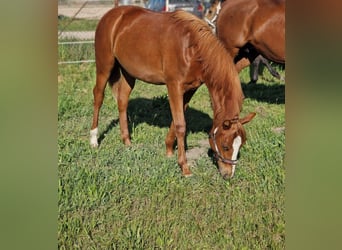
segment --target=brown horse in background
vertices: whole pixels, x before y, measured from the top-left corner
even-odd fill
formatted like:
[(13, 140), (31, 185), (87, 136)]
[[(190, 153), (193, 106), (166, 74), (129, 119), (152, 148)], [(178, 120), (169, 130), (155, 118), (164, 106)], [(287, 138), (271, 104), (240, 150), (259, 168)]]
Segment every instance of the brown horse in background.
[[(233, 58), (236, 64), (238, 72), (243, 68), (251, 64), (257, 56), (261, 55), (271, 61), (285, 65), (285, 0), (227, 0), (220, 3), (216, 0), (207, 14), (207, 19), (216, 19), (214, 15), (217, 15), (216, 28), (217, 35)], [(220, 6), (220, 11), (216, 12), (218, 3)]]
[[(166, 84), (172, 116), (172, 122), (165, 141), (167, 157), (173, 155), (173, 145), (176, 138), (178, 147), (178, 162), (184, 176), (190, 176), (191, 172), (187, 163), (185, 151), (185, 140), (186, 126), (184, 112), (191, 98), (199, 86), (203, 83), (207, 85), (211, 98), (214, 118), (209, 140), (212, 149), (216, 156), (220, 172), (224, 178), (233, 176), (237, 160), (238, 151), (246, 139), (245, 131), (242, 125), (248, 122), (254, 117), (255, 113), (251, 113), (243, 118), (239, 117), (243, 101), (243, 95), (238, 76), (232, 59), (219, 41), (212, 33), (206, 23), (192, 15), (183, 11), (178, 11), (171, 13), (157, 13), (139, 7), (123, 6), (112, 9), (103, 16), (97, 27), (95, 36), (96, 84), (93, 90), (94, 98), (94, 112), (90, 135), (91, 146), (98, 147), (98, 122), (100, 107), (102, 106), (106, 84), (109, 82), (118, 105), (121, 134), (121, 138), (126, 145), (131, 144), (127, 121), (127, 109), (129, 96), (135, 84), (136, 79), (155, 84)], [(140, 43), (136, 41), (145, 41)]]

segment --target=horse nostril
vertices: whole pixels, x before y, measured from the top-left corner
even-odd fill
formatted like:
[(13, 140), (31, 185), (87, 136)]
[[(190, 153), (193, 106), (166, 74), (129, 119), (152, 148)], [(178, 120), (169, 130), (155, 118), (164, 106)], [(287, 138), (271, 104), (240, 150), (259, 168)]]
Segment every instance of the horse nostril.
[(232, 178), (233, 178), (234, 174), (233, 172), (231, 173), (225, 172), (227, 173), (221, 173), (222, 176), (224, 180), (228, 180)]
[(227, 173), (222, 176), (224, 180), (229, 180), (231, 176)]

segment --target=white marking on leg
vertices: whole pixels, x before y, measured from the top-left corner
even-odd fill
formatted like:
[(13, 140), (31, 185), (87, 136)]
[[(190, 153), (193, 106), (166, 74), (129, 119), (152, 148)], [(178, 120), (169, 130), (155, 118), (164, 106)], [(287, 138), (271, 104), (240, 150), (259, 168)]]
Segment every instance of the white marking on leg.
[(98, 128), (96, 128), (90, 131), (90, 142), (91, 146), (96, 147), (98, 146), (97, 135), (98, 137)]
[[(240, 136), (238, 136), (234, 139), (233, 144), (233, 149), (232, 160), (236, 160), (237, 158), (238, 153), (242, 142)], [(232, 166), (232, 177), (233, 177), (235, 170), (236, 165), (234, 163)]]

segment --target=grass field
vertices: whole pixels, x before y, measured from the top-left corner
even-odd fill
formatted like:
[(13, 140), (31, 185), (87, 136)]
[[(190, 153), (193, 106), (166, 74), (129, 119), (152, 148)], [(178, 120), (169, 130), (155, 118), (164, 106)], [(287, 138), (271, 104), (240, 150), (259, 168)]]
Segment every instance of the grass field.
[[(212, 112), (207, 89), (204, 85), (196, 92), (186, 113), (188, 158), (191, 162), (193, 177), (182, 179), (176, 156), (166, 159), (164, 141), (171, 119), (165, 86), (157, 86), (138, 82), (131, 96), (128, 111), (133, 146), (126, 147), (121, 143), (116, 104), (108, 88), (101, 112), (99, 125), (100, 145), (98, 149), (92, 149), (89, 144), (89, 136), (93, 107), (92, 89), (95, 82), (95, 64), (81, 64), (79, 65), (60, 65), (58, 71), (58, 174), (59, 178), (58, 193), (58, 249), (65, 249), (285, 249), (284, 183), (285, 177), (284, 159), (285, 153), (285, 84), (275, 80), (265, 69), (263, 78), (254, 86), (249, 85), (248, 68), (241, 73), (242, 86), (246, 97), (241, 116), (253, 111), (258, 115), (246, 126), (247, 142), (240, 152), (240, 161), (233, 179), (224, 181), (208, 153), (208, 134), (212, 121)], [(64, 46), (59, 47), (59, 60), (76, 60), (93, 59), (93, 44)], [(96, 22), (75, 20), (68, 26), (68, 30), (91, 30), (96, 26)], [(59, 20), (59, 29), (70, 23), (68, 19)]]
[(76, 31), (80, 31), (95, 30), (96, 26), (97, 26), (98, 20), (94, 20), (76, 19), (78, 18), (73, 19), (69, 17), (61, 16), (58, 21), (58, 30)]
[(129, 147), (122, 146), (117, 120), (119, 112), (108, 88), (100, 117), (100, 148), (92, 149), (89, 145), (89, 133), (92, 116), (92, 90), (95, 79), (95, 71), (94, 64), (59, 66), (58, 79), (58, 172), (59, 178), (58, 195), (59, 199), (58, 236), (58, 249), (284, 249), (285, 232), (284, 207), (285, 171), (284, 167), (285, 141), (285, 108), (284, 101), (285, 85), (276, 81), (267, 74), (254, 87), (244, 83), (248, 81), (248, 69), (241, 73), (242, 84), (246, 97), (242, 115), (255, 110), (258, 115), (246, 126), (247, 136), (247, 144), (241, 149), (240, 161), (234, 178), (229, 181), (223, 180), (208, 154), (207, 133), (211, 126), (212, 112), (206, 87), (202, 86), (195, 95), (186, 114), (188, 131), (187, 142), (189, 151), (201, 148), (204, 153), (192, 155), (192, 170), (194, 174), (191, 178), (182, 178), (180, 170), (177, 164), (176, 156), (170, 159), (165, 157), (164, 139), (171, 120), (165, 86), (156, 86), (138, 82), (131, 96), (129, 110), (130, 125), (133, 145)]

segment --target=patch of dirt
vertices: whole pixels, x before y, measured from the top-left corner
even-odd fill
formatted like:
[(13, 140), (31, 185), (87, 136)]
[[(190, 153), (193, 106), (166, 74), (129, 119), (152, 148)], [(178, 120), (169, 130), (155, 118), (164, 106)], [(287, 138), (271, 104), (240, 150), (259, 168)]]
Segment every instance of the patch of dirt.
[(206, 155), (210, 146), (209, 143), (208, 139), (203, 139), (198, 142), (198, 146), (188, 149), (186, 152), (187, 159), (189, 164), (193, 166), (195, 161), (199, 158)]
[(277, 134), (280, 134), (285, 132), (285, 127), (274, 127), (276, 128), (272, 128), (272, 131)]
[(63, 77), (60, 75), (58, 75), (58, 83), (61, 83), (63, 81)]
[(255, 110), (257, 113), (257, 115), (259, 115), (263, 117), (266, 117), (267, 116), (267, 112), (265, 108), (260, 106), (258, 106), (258, 108), (257, 106)]

